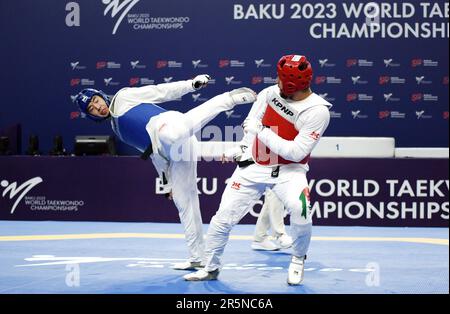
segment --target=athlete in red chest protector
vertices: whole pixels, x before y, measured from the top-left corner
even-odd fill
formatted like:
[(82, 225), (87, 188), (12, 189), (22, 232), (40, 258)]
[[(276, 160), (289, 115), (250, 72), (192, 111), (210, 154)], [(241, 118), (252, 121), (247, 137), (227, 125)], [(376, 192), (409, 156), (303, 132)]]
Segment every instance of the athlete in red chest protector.
[(210, 224), (205, 251), (206, 265), (204, 269), (184, 276), (187, 281), (212, 280), (217, 279), (222, 265), (221, 260), (231, 229), (245, 216), (267, 188), (271, 189), (282, 202), (290, 215), (293, 254), (289, 267), (287, 283), (291, 285), (299, 285), (303, 281), (304, 265), (311, 238), (312, 224), (308, 184), (306, 174), (309, 169), (308, 164), (311, 153), (328, 126), (330, 118), (329, 109), (332, 105), (310, 90), (310, 85), (313, 75), (311, 65), (304, 55), (288, 55), (281, 58), (277, 66), (278, 84), (261, 91), (244, 124), (245, 136), (238, 149), (231, 157), (238, 161), (239, 166), (234, 173), (228, 184), (223, 195), (220, 207)]

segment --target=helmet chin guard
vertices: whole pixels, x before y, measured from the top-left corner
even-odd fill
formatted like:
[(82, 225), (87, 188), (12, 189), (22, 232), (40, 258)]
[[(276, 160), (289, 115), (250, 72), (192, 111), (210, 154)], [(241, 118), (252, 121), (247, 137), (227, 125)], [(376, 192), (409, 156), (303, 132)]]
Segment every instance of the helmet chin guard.
[(299, 55), (287, 55), (282, 57), (279, 61), (277, 65), (277, 71), (278, 77), (281, 83), (281, 91), (283, 95), (288, 97), (291, 96), (297, 92), (308, 89), (310, 87), (313, 75), (313, 71), (310, 63), (305, 56)]
[(79, 106), (80, 111), (84, 113), (89, 119), (96, 121), (102, 121), (108, 118), (106, 117), (98, 117), (93, 115), (88, 112), (88, 106), (94, 96), (99, 96), (104, 99), (108, 107), (110, 106), (110, 101), (109, 96), (104, 93), (103, 91), (89, 88), (83, 90), (77, 95), (75, 99), (75, 103)]

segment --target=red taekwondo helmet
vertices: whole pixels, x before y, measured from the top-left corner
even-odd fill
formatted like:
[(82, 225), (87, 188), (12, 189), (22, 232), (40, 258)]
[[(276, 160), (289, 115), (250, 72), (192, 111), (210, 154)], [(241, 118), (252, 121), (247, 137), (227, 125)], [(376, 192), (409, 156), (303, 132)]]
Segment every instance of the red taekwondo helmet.
[(305, 56), (299, 55), (287, 55), (282, 57), (279, 61), (277, 65), (277, 72), (279, 79), (282, 83), (282, 87), (281, 92), (286, 96), (291, 96), (298, 91), (304, 90), (310, 87), (313, 75), (313, 71), (310, 63)]

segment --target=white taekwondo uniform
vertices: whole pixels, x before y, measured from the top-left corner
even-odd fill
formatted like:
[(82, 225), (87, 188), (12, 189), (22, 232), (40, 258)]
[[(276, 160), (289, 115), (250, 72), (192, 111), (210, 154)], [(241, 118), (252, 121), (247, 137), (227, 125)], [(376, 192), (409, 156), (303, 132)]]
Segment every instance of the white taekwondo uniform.
[(156, 105), (165, 102), (173, 101), (194, 90), (191, 80), (163, 84), (129, 88), (123, 88), (113, 97), (110, 108), (113, 130), (121, 140), (143, 152), (151, 145), (153, 152), (151, 158), (156, 169), (161, 178), (166, 180), (167, 185), (172, 192), (174, 202), (179, 212), (180, 220), (183, 226), (190, 255), (190, 262), (202, 262), (204, 247), (202, 220), (199, 205), (197, 185), (197, 175), (198, 143), (194, 134), (221, 112), (230, 110), (235, 106), (228, 92), (217, 96), (184, 114), (176, 111), (167, 111)]
[(251, 144), (240, 161), (252, 158), (255, 163), (245, 167), (238, 167), (229, 181), (223, 195), (219, 210), (212, 219), (208, 231), (205, 252), (206, 263), (205, 271), (212, 272), (221, 268), (221, 258), (228, 240), (231, 229), (245, 216), (267, 188), (271, 188), (284, 205), (290, 215), (291, 229), (294, 255), (300, 257), (305, 256), (310, 244), (312, 224), (308, 185), (306, 174), (309, 169), (308, 164), (311, 153), (328, 126), (330, 119), (329, 109), (332, 105), (316, 94), (312, 94), (304, 100), (298, 101), (283, 99), (280, 95), (279, 89), (276, 85), (265, 89), (259, 95), (248, 117), (259, 119), (265, 127), (257, 136), (248, 133), (242, 142)]

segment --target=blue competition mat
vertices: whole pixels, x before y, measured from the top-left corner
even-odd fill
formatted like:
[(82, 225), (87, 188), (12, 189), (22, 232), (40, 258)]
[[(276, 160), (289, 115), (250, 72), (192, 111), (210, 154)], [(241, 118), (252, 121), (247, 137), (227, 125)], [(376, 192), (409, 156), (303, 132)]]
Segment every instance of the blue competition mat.
[(218, 281), (206, 282), (185, 282), (182, 277), (187, 272), (170, 269), (173, 263), (184, 261), (188, 255), (181, 224), (139, 223), (57, 222), (22, 222), (0, 221), (0, 294), (48, 293), (87, 294), (229, 294), (307, 294), (364, 293), (368, 294), (425, 293), (449, 293), (449, 230), (445, 228), (313, 227), (313, 238), (306, 266), (304, 285), (292, 288), (286, 284), (287, 270), (290, 259), (290, 251), (264, 252), (250, 250), (254, 225), (239, 225), (233, 230), (232, 237), (226, 248), (223, 260), (225, 264)]

